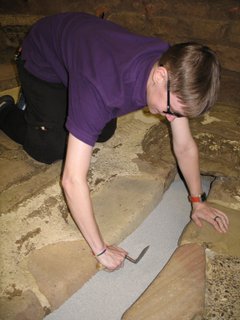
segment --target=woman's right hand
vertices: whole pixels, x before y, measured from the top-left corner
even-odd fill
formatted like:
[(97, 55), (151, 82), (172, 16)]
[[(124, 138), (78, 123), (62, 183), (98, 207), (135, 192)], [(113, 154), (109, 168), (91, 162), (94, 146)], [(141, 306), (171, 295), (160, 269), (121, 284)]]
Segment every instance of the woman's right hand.
[(125, 258), (128, 254), (125, 250), (119, 247), (111, 245), (107, 246), (107, 249), (101, 256), (97, 257), (96, 258), (103, 267), (104, 267), (105, 271), (107, 271), (111, 272), (119, 269), (123, 267)]

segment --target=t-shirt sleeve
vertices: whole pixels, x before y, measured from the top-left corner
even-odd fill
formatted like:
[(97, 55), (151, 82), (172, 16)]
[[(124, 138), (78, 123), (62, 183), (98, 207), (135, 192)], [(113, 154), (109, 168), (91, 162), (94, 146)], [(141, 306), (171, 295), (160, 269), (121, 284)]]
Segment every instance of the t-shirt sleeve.
[(112, 119), (111, 115), (106, 109), (104, 105), (100, 95), (97, 90), (92, 83), (82, 76), (78, 76), (76, 77), (71, 77), (69, 80), (69, 95), (68, 99), (69, 103), (68, 114), (66, 123), (66, 127), (70, 133), (74, 135), (78, 139), (84, 142), (89, 145), (94, 146), (97, 139), (105, 125)]

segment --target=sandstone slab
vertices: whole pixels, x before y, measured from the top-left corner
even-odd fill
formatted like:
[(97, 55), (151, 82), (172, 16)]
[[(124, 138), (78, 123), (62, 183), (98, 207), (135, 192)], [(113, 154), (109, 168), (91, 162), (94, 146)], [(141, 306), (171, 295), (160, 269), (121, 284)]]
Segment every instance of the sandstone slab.
[(84, 240), (80, 240), (76, 241), (68, 241), (51, 244), (33, 252), (29, 256), (27, 259), (28, 268), (33, 276), (40, 291), (47, 299), (50, 305), (51, 310), (58, 308), (61, 304), (84, 284), (92, 276), (97, 272), (96, 266), (96, 262)]
[(204, 293), (205, 271), (205, 257), (204, 250), (201, 246), (195, 245), (186, 245), (178, 248), (164, 268), (145, 291), (123, 316), (121, 320), (167, 320), (192, 320), (194, 316), (202, 313), (204, 306)]
[(197, 243), (203, 245), (206, 249), (206, 277), (205, 308), (202, 320), (208, 320), (215, 319), (238, 320), (240, 317), (240, 280), (239, 276), (240, 272), (240, 237), (239, 233), (240, 223), (239, 179), (229, 178), (217, 178), (213, 183), (210, 191), (209, 198), (213, 206), (226, 213), (229, 219), (230, 223), (229, 231), (225, 234), (218, 234), (210, 225), (205, 223), (203, 227), (199, 229), (191, 222), (188, 224), (179, 241), (180, 244), (193, 243)]
[[(234, 172), (233, 177), (229, 176), (224, 177), (216, 177), (212, 183), (208, 197), (208, 200), (213, 206), (226, 213), (230, 222), (229, 231), (225, 234), (220, 234), (213, 230), (213, 227), (206, 223), (205, 222), (203, 228), (198, 228), (192, 221), (188, 224), (179, 240), (180, 245), (188, 243), (197, 243), (205, 245), (206, 248), (211, 249), (214, 253), (223, 254), (230, 256), (240, 256), (240, 236), (239, 232), (240, 224), (240, 181), (238, 173), (238, 161), (232, 172)], [(220, 158), (220, 162), (222, 162), (224, 158), (224, 154)], [(221, 171), (224, 172), (224, 165), (222, 165)], [(230, 155), (236, 151), (230, 152)], [(219, 156), (215, 159), (218, 160)], [(210, 160), (212, 164), (214, 163)], [(227, 167), (226, 171), (228, 171)]]
[(0, 319), (3, 320), (9, 319), (14, 320), (41, 320), (48, 312), (47, 308), (44, 310), (39, 302), (39, 301), (32, 291), (30, 290), (23, 292), (16, 290), (16, 287), (12, 286), (12, 288), (8, 290), (9, 296), (0, 298)]
[(15, 160), (14, 157), (10, 162), (9, 159), (2, 159), (4, 158), (0, 159), (0, 167), (2, 168), (1, 179), (0, 188), (0, 192), (7, 188), (6, 182), (10, 185), (12, 185), (18, 181), (21, 180), (22, 177), (28, 175), (26, 174), (32, 175), (30, 174), (34, 172), (34, 168), (25, 161), (19, 159)]
[[(157, 205), (161, 199), (162, 195), (169, 184), (170, 171), (165, 169), (165, 172), (157, 178), (153, 178), (153, 176), (148, 175), (144, 175), (136, 177), (120, 177), (111, 182), (98, 193), (93, 196), (93, 205), (96, 213), (96, 218), (101, 229), (106, 238), (109, 243), (119, 243), (126, 237), (133, 232), (136, 227), (140, 225), (143, 220)], [(113, 193), (113, 190), (118, 191)]]
[[(18, 158), (17, 160), (13, 161), (9, 165), (9, 161), (1, 161), (4, 176), (7, 177), (2, 185), (2, 191), (0, 195), (1, 205), (1, 215), (6, 214), (10, 211), (14, 211), (14, 209), (18, 209), (21, 204), (25, 201), (29, 199), (32, 195), (37, 194), (50, 185), (56, 183), (56, 185), (60, 185), (59, 179), (61, 172), (61, 163), (59, 162), (52, 165), (48, 167), (41, 165), (34, 166), (27, 161), (23, 161)], [(7, 166), (9, 174), (7, 175), (4, 173)], [(12, 175), (10, 172), (10, 168), (14, 169)]]
[(240, 213), (240, 178), (238, 178), (219, 177), (214, 180), (212, 184), (208, 198), (210, 201), (225, 207), (236, 210)]
[(216, 231), (210, 224), (204, 222), (202, 228), (197, 227), (192, 221), (186, 227), (184, 231), (179, 240), (179, 245), (187, 244), (191, 243), (195, 243), (203, 245), (207, 248), (219, 254), (224, 254), (230, 256), (236, 256), (240, 257), (240, 232), (239, 234), (240, 226), (240, 213), (239, 211), (224, 207), (214, 204), (214, 207), (226, 213), (228, 217), (230, 222), (229, 231), (225, 234), (221, 234)]
[(199, 147), (201, 172), (204, 174), (225, 177), (232, 177), (239, 178), (240, 174), (240, 129), (239, 131), (240, 123), (240, 109), (229, 106), (217, 104), (212, 110), (212, 111), (204, 115), (198, 119), (193, 119), (190, 124), (193, 135)]

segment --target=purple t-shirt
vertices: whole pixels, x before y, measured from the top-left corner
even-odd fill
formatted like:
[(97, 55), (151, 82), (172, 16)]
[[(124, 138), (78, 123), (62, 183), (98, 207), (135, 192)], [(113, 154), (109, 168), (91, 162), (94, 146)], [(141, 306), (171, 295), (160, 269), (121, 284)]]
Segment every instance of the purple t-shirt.
[(85, 13), (64, 13), (40, 19), (32, 28), (22, 45), (22, 57), (25, 61), (25, 68), (36, 77), (49, 82), (61, 82), (68, 88), (69, 102), (68, 115), (66, 125), (67, 129), (77, 138), (88, 144), (93, 146), (106, 123), (117, 117), (142, 108), (146, 105), (146, 86), (149, 74), (154, 64), (169, 47), (167, 43), (158, 38), (136, 35), (113, 23)]

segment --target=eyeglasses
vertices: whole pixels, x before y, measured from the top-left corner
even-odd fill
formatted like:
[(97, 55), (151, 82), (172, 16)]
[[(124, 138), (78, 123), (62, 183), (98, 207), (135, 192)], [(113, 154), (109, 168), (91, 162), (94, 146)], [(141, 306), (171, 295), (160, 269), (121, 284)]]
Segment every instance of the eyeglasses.
[(171, 111), (170, 106), (170, 81), (168, 78), (167, 83), (167, 111), (163, 111), (164, 114), (167, 114), (172, 115), (178, 118), (185, 117), (177, 112), (175, 112)]

